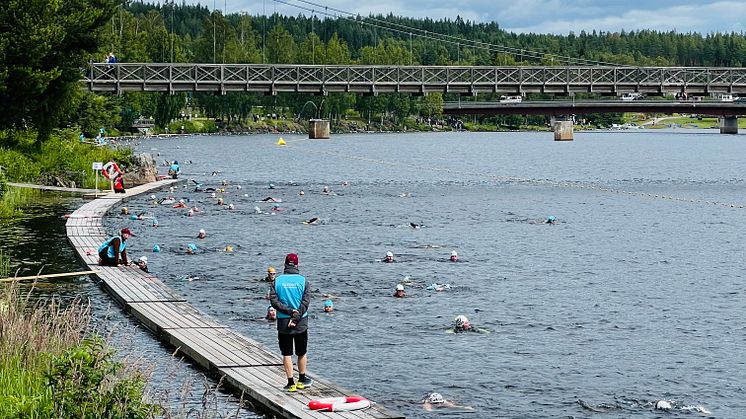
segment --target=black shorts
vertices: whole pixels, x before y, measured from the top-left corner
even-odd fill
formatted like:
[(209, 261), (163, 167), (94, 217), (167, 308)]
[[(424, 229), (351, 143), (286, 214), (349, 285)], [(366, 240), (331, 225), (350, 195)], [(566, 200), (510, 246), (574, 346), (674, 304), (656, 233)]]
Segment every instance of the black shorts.
[(293, 346), (295, 346), (295, 354), (300, 357), (307, 353), (308, 331), (298, 334), (288, 334), (278, 333), (279, 346), (283, 356), (293, 356)]

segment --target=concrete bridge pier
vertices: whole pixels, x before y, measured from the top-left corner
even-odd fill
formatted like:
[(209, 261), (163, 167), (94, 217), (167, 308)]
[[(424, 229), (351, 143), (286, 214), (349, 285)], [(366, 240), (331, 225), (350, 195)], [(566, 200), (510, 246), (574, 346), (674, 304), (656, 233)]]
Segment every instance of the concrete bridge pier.
[(554, 133), (554, 141), (573, 141), (573, 136), (574, 132), (572, 119), (557, 118), (553, 118), (551, 122), (552, 129)]
[(308, 132), (309, 136), (309, 139), (330, 139), (330, 121), (322, 119), (310, 119), (309, 122), (309, 128)]
[(719, 126), (721, 134), (738, 134), (738, 120), (736, 116), (723, 116), (719, 118)]

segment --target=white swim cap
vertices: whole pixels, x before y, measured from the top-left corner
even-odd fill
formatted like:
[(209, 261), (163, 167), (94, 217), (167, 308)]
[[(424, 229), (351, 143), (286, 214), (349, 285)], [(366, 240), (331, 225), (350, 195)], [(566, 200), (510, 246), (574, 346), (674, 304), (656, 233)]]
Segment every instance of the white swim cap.
[(446, 401), (445, 400), (441, 394), (437, 393), (432, 393), (428, 396), (427, 401), (432, 404), (438, 404), (443, 403)]
[(146, 256), (141, 256), (139, 259), (139, 261), (147, 263), (148, 260)]
[(469, 322), (467, 317), (463, 315), (460, 315), (456, 317), (455, 320), (456, 325), (460, 326), (465, 324)]
[(458, 256), (457, 252), (454, 250), (451, 252), (451, 256)]
[(204, 229), (200, 229), (199, 232), (201, 234), (206, 234), (205, 230)]
[(404, 290), (404, 286), (401, 284), (397, 284), (396, 286), (396, 290), (398, 291), (402, 291)]
[(394, 256), (392, 252), (391, 251), (387, 251), (386, 253), (386, 257), (392, 257)]

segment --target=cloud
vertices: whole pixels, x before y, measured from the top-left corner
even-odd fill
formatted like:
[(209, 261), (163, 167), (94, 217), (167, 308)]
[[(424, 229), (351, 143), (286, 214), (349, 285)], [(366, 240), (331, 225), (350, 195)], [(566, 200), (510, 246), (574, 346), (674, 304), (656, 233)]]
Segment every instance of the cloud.
[[(463, 19), (481, 23), (496, 22), (504, 29), (519, 33), (547, 33), (566, 34), (570, 32), (592, 31), (650, 30), (706, 33), (740, 31), (745, 30), (741, 20), (746, 14), (746, 1), (722, 0), (502, 0), (455, 0), (448, 2), (428, 0), (384, 0), (367, 3), (351, 2), (347, 0), (308, 0), (320, 6), (315, 6), (293, 0), (280, 0), (284, 2), (315, 10), (316, 16), (323, 17), (325, 12), (335, 15), (331, 8), (365, 16), (372, 14), (390, 14), (414, 18), (453, 19), (459, 16)], [(277, 12), (286, 15), (311, 14), (306, 10), (271, 0), (200, 0), (188, 1), (222, 9), (225, 5), (228, 13), (246, 12), (252, 15)]]
[(528, 32), (565, 34), (573, 31), (577, 33), (582, 30), (589, 31), (595, 30), (612, 31), (649, 29), (658, 31), (701, 32), (700, 33), (742, 31), (741, 17), (746, 15), (746, 3), (727, 1), (721, 1), (707, 4), (685, 5), (650, 10), (632, 9), (618, 15), (609, 15), (590, 17), (583, 19), (565, 19), (561, 18), (539, 22), (528, 26), (505, 28), (510, 31), (524, 33)]

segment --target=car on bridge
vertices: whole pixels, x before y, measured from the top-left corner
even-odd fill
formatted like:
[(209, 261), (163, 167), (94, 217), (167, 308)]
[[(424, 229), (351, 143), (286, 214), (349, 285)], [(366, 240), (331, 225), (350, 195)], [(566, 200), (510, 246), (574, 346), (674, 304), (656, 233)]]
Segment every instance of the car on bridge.
[(504, 95), (500, 97), (499, 102), (502, 103), (521, 103), (522, 101), (522, 96), (518, 95)]
[(623, 101), (630, 101), (642, 99), (645, 97), (642, 93), (634, 92), (629, 92), (624, 94), (619, 98)]

